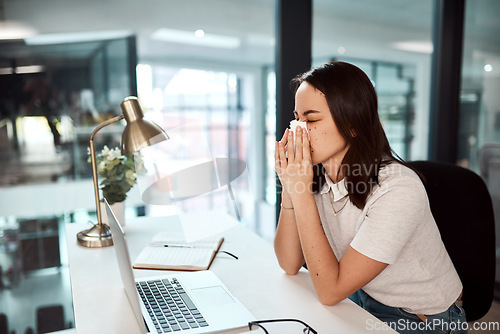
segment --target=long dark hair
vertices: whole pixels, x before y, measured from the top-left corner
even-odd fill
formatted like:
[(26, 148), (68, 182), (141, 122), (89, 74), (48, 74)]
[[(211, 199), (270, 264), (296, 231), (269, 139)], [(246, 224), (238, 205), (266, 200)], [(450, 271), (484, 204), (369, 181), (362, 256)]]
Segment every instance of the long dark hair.
[[(373, 84), (364, 72), (354, 65), (344, 62), (334, 61), (314, 68), (296, 77), (291, 81), (296, 84), (295, 91), (303, 81), (307, 82), (323, 93), (325, 97), (334, 121), (340, 134), (349, 146), (349, 148), (342, 161), (339, 172), (345, 179), (349, 198), (356, 207), (363, 209), (366, 203), (367, 198), (373, 188), (378, 182), (378, 172), (381, 167), (393, 161), (398, 161), (404, 164), (400, 158), (393, 153), (379, 118), (377, 96)], [(315, 175), (313, 179), (313, 191), (318, 193), (325, 181), (325, 169), (319, 165), (314, 168)]]

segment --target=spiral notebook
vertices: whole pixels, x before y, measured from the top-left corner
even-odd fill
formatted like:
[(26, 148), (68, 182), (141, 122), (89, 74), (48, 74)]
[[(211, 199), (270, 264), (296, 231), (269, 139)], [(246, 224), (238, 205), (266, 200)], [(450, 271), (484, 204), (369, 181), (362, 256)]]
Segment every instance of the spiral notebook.
[(133, 268), (138, 269), (153, 269), (176, 270), (190, 271), (207, 270), (213, 261), (225, 238), (219, 236), (211, 237), (189, 242), (186, 242), (182, 234), (167, 232), (161, 232), (154, 236), (150, 244), (141, 251), (134, 263)]

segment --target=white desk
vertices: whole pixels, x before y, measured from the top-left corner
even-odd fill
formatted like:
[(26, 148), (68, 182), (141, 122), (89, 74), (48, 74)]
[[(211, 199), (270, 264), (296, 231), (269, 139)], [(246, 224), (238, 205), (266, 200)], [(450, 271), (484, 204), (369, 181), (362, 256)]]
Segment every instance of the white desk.
[[(367, 333), (367, 323), (382, 325), (380, 321), (349, 300), (330, 307), (323, 306), (318, 300), (308, 273), (303, 269), (296, 276), (288, 276), (280, 269), (271, 245), (239, 224), (221, 234), (226, 238), (221, 249), (226, 250), (238, 256), (238, 261), (222, 253), (218, 254), (210, 268), (226, 285), (229, 289), (254, 315), (258, 319), (295, 318), (304, 321), (320, 333)], [(76, 233), (87, 227), (86, 223), (67, 224), (66, 230), (68, 243), (70, 270), (76, 328), (78, 334), (113, 333), (138, 333), (139, 329), (122, 285), (113, 247), (94, 249), (79, 246), (76, 242)], [(159, 218), (139, 218), (128, 221), (125, 229), (132, 261), (157, 231), (169, 230), (169, 216)], [(165, 271), (134, 270), (136, 277), (160, 275)], [(248, 328), (242, 328), (224, 333), (249, 333)]]

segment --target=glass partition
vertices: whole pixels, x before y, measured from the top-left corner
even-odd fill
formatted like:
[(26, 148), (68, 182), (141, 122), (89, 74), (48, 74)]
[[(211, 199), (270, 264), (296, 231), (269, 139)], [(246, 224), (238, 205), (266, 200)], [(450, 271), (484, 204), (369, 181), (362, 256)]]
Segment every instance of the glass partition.
[(500, 97), (498, 93), (500, 89), (500, 42), (498, 34), (492, 33), (494, 26), (490, 22), (498, 22), (498, 13), (500, 9), (500, 2), (492, 0), (483, 1), (467, 1), (465, 17), (460, 108), (458, 149), (459, 164), (475, 171), (482, 176), (488, 187), (492, 198), (496, 221), (497, 259), (497, 270), (496, 281), (500, 283)]
[[(93, 200), (91, 173), (87, 150), (91, 131), (101, 122), (122, 113), (118, 105), (127, 95), (135, 95), (135, 70), (130, 72), (131, 63), (135, 58), (134, 37), (130, 36), (117, 39), (80, 42), (48, 43), (39, 43), (35, 40), (17, 41), (0, 41), (0, 313), (6, 314), (9, 328), (22, 332), (29, 327), (35, 329), (35, 310), (48, 305), (61, 305), (64, 309), (64, 327), (74, 327), (73, 312), (64, 226), (75, 221), (95, 220), (95, 204)], [(97, 143), (98, 150), (105, 144), (119, 143), (123, 127), (119, 125), (102, 133)]]
[[(313, 66), (334, 60), (350, 62), (361, 68), (372, 80), (378, 95), (380, 116), (391, 145), (398, 155), (407, 160), (418, 160), (427, 158), (430, 85), (430, 69), (432, 50), (431, 38), (433, 5), (433, 0), (417, 1), (399, 1), (396, 6), (392, 0), (382, 0), (375, 2), (364, 1), (356, 4), (348, 0), (331, 1), (315, 0), (313, 4), (313, 25), (312, 50)], [(266, 200), (270, 203), (275, 203), (274, 142), (268, 139), (266, 152), (268, 173), (266, 180)], [(267, 124), (274, 124), (275, 120), (274, 92), (273, 88), (274, 72), (269, 73)], [(268, 136), (279, 137), (283, 134), (275, 134), (273, 127), (267, 126)]]
[(396, 6), (393, 0), (383, 0), (375, 2), (364, 2), (352, 7), (349, 1), (328, 2), (320, 0), (314, 0), (313, 42), (313, 64), (319, 64), (331, 60), (338, 60), (352, 63), (363, 69), (373, 82), (379, 98), (379, 112), (387, 135), (392, 147), (398, 155), (407, 160), (425, 159), (427, 155), (427, 138), (430, 86), (430, 64), (432, 52), (432, 22), (433, 0), (417, 1), (399, 1)]
[[(139, 98), (146, 102), (147, 116), (155, 118), (156, 122), (164, 127), (171, 138), (165, 145), (170, 145), (176, 154), (171, 154), (166, 165), (175, 166), (178, 162), (185, 165), (176, 167), (177, 170), (190, 167), (198, 162), (223, 158), (235, 159), (247, 163), (249, 158), (250, 113), (252, 104), (248, 102), (255, 99), (253, 90), (248, 88), (252, 81), (249, 74), (169, 66), (156, 64), (141, 64), (137, 67), (139, 86)], [(233, 192), (238, 195), (236, 199), (228, 197), (227, 191), (215, 192), (211, 195), (201, 196), (179, 202), (177, 207), (188, 211), (213, 210), (220, 208), (232, 208), (234, 200), (238, 210), (229, 209), (229, 213), (237, 218), (248, 217), (253, 210), (254, 201), (251, 187), (246, 176), (245, 182), (239, 182)], [(171, 209), (164, 207), (148, 207), (148, 213), (156, 215)], [(168, 173), (168, 166), (159, 171)]]

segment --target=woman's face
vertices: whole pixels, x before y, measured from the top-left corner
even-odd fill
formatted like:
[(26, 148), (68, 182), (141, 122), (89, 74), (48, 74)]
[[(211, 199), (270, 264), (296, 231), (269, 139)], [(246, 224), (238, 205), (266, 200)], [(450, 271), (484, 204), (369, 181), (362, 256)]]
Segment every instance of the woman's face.
[(346, 142), (340, 134), (334, 121), (325, 97), (323, 93), (307, 82), (302, 82), (298, 88), (295, 95), (295, 109), (294, 114), (296, 119), (302, 121), (307, 122), (307, 127), (310, 135), (311, 157), (313, 164), (323, 164), (325, 168), (339, 166), (343, 158), (349, 147)]

